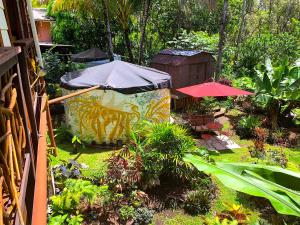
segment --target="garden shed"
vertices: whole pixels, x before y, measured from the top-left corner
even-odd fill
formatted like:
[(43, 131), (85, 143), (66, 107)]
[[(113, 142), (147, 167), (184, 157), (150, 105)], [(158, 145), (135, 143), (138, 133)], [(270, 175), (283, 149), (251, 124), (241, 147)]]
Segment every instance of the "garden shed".
[(131, 130), (138, 122), (145, 119), (154, 122), (169, 121), (170, 113), (170, 98), (171, 78), (167, 73), (159, 71), (155, 69), (144, 67), (120, 61), (114, 61), (105, 64), (92, 67), (82, 70), (65, 74), (61, 79), (61, 83), (64, 95), (70, 94), (80, 89), (89, 88), (95, 86), (99, 86), (99, 88), (75, 97), (65, 100), (65, 105), (67, 123), (71, 128), (72, 132), (82, 140), (90, 143), (95, 142), (100, 144), (105, 143), (118, 143), (127, 141)]
[(173, 85), (172, 93), (175, 97), (179, 98), (183, 96), (183, 95), (176, 91), (176, 89), (197, 84), (210, 80), (213, 76), (215, 68), (215, 60), (212, 53), (206, 51), (196, 50), (175, 50), (167, 49), (159, 52), (153, 59), (150, 64), (150, 66), (156, 69), (169, 73), (172, 77), (172, 87)]

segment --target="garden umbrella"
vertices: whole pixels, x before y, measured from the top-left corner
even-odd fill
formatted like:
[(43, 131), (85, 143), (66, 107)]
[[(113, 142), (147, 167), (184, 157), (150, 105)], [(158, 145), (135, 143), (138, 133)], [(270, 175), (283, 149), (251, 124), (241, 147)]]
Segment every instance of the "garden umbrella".
[(205, 97), (213, 97), (232, 96), (249, 95), (253, 94), (253, 93), (222, 84), (215, 82), (206, 82), (208, 83), (204, 83), (186, 87), (177, 89), (176, 90), (180, 92), (191, 96), (196, 98)]

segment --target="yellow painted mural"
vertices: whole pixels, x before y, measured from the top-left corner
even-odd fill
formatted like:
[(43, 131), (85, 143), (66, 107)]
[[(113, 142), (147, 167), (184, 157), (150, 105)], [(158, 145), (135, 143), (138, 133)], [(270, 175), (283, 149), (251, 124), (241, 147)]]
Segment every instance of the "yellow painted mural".
[[(95, 90), (73, 98), (71, 98), (65, 101), (65, 105), (67, 120), (74, 134), (78, 135), (83, 141), (90, 142), (94, 141), (98, 143), (115, 143), (120, 140), (126, 142), (130, 134), (130, 130), (135, 127), (133, 126), (143, 119), (158, 123), (164, 121), (168, 121), (170, 116), (170, 91), (166, 89), (157, 90), (129, 95), (125, 95), (111, 90)], [(64, 94), (68, 94), (73, 91), (63, 90)]]

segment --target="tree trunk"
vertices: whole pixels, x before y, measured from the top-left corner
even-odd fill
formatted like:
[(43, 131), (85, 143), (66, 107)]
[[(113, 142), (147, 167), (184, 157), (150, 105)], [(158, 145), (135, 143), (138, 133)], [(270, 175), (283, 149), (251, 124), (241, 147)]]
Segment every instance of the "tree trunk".
[(269, 109), (269, 113), (271, 125), (272, 130), (277, 130), (278, 128), (278, 117), (280, 109), (279, 101), (275, 100), (274, 101), (271, 105)]
[(236, 43), (236, 51), (234, 59), (234, 61), (235, 63), (238, 59), (239, 53), (239, 49), (245, 25), (245, 21), (247, 5), (247, 0), (243, 0), (242, 10), (241, 15), (240, 24), (237, 38)]
[(106, 26), (107, 33), (108, 45), (108, 54), (111, 62), (112, 61), (114, 60), (113, 54), (113, 50), (112, 37), (109, 18), (109, 13), (108, 4), (107, 0), (102, 0), (103, 10), (104, 19)]
[(141, 30), (142, 28), (141, 35), (139, 50), (139, 53), (138, 64), (141, 64), (143, 61), (144, 57), (144, 45), (146, 32), (146, 28), (149, 14), (151, 2), (151, 0), (144, 0), (144, 8), (142, 22)]
[(129, 36), (129, 30), (127, 29), (125, 29), (124, 32), (125, 43), (127, 48), (129, 59), (130, 62), (133, 63), (133, 55), (131, 47), (131, 44)]
[(217, 61), (216, 73), (216, 77), (214, 78), (218, 79), (220, 76), (220, 75), (222, 68), (222, 61), (223, 49), (225, 41), (225, 30), (227, 22), (228, 1), (229, 0), (224, 0), (223, 10), (222, 17), (219, 34), (218, 54)]
[(271, 31), (272, 25), (272, 16), (273, 4), (274, 0), (269, 0), (269, 10), (268, 15), (269, 19), (268, 17), (269, 21), (269, 31)]
[(290, 0), (288, 2), (288, 4), (285, 15), (283, 24), (281, 28), (281, 32), (285, 32), (287, 29), (288, 23), (290, 19), (292, 11), (293, 5), (294, 5), (294, 1)]

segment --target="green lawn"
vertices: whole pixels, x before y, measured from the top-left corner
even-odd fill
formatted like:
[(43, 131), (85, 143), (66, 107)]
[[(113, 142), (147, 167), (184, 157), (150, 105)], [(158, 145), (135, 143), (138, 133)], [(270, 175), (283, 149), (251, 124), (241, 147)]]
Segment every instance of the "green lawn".
[(83, 149), (78, 150), (78, 154), (72, 154), (73, 148), (74, 147), (70, 144), (58, 144), (58, 155), (54, 161), (53, 159), (52, 165), (60, 164), (60, 160), (63, 160), (68, 161), (69, 159), (73, 159), (79, 162), (80, 163), (84, 163), (89, 166), (88, 167), (88, 168), (83, 170), (83, 175), (89, 177), (97, 176), (95, 177), (97, 177), (103, 174), (106, 170), (106, 161), (115, 149), (104, 149), (93, 147), (86, 147)]

